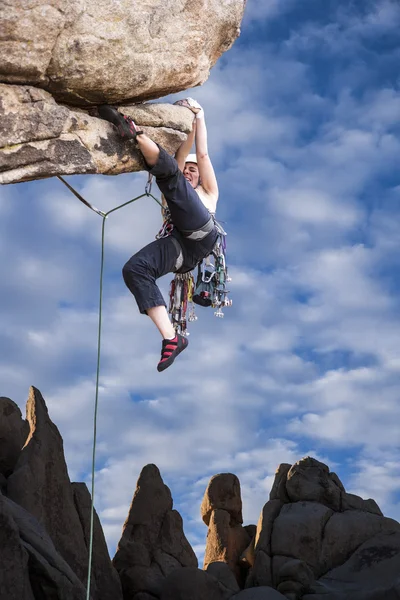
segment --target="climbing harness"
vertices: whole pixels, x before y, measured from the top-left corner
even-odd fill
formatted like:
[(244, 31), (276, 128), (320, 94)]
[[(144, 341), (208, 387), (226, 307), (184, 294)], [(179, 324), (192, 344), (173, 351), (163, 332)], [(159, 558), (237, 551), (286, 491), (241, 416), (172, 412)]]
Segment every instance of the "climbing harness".
[(103, 282), (104, 262), (104, 253), (105, 225), (107, 217), (112, 213), (138, 200), (143, 197), (150, 197), (161, 206), (161, 202), (151, 194), (152, 178), (150, 174), (149, 176), (144, 193), (106, 212), (101, 211), (87, 201), (67, 182), (61, 176), (57, 176), (60, 181), (84, 204), (93, 211), (102, 217), (101, 255), (99, 285), (99, 307), (98, 330), (97, 361), (94, 413), (93, 424), (93, 445), (91, 475), (91, 498), (90, 521), (89, 548), (87, 588), (86, 593), (86, 600), (90, 600), (91, 574), (92, 569), (93, 549), (94, 515), (95, 475), (97, 428), (98, 401), (99, 389), (100, 361), (101, 347), (102, 313)]
[[(182, 335), (188, 336), (187, 322), (197, 321), (194, 304), (206, 307), (211, 306), (217, 309), (214, 313), (215, 317), (224, 318), (224, 313), (222, 308), (232, 306), (232, 300), (228, 298), (229, 290), (226, 289), (226, 283), (230, 282), (226, 260), (226, 233), (213, 215), (203, 228), (194, 232), (187, 232), (191, 234), (208, 232), (200, 238), (194, 239), (203, 239), (215, 226), (218, 233), (217, 240), (210, 254), (198, 263), (196, 282), (192, 272), (184, 273), (176, 273), (170, 285), (170, 293), (169, 312), (172, 323), (176, 331)], [(166, 219), (157, 237), (163, 237), (171, 235), (173, 227), (167, 215)], [(179, 244), (172, 236), (172, 240)], [(212, 257), (215, 262), (210, 262)], [(211, 221), (211, 229), (209, 224)]]

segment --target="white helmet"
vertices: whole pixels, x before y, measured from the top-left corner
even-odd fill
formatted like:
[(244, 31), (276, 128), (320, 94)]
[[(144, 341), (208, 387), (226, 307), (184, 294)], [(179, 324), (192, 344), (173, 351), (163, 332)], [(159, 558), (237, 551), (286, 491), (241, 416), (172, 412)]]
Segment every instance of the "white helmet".
[(196, 154), (189, 154), (186, 159), (185, 162), (185, 164), (188, 163), (188, 162), (197, 164), (198, 163)]

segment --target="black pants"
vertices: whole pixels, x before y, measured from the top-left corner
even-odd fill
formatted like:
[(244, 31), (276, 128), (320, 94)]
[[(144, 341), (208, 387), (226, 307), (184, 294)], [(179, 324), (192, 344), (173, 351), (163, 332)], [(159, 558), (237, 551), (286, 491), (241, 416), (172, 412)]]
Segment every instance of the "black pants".
[(177, 270), (183, 273), (191, 270), (206, 256), (210, 253), (215, 244), (218, 232), (214, 229), (201, 241), (190, 240), (181, 235), (179, 231), (192, 231), (200, 229), (210, 220), (210, 214), (193, 188), (184, 177), (178, 166), (176, 160), (160, 147), (159, 159), (154, 167), (148, 168), (149, 172), (155, 176), (158, 187), (164, 195), (169, 209), (174, 227), (173, 235), (153, 241), (130, 258), (123, 268), (123, 277), (127, 286), (134, 296), (141, 313), (146, 313), (147, 309), (166, 304), (156, 282), (159, 277), (176, 271), (176, 265), (179, 254), (179, 245), (183, 254), (183, 266)]

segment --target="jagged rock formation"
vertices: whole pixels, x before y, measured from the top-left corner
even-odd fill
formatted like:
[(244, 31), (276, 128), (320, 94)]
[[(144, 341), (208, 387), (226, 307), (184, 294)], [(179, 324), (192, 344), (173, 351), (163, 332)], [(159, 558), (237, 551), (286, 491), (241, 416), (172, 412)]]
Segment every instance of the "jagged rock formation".
[[(107, 0), (5, 0), (0, 6), (1, 35), (0, 44), (0, 118), (5, 127), (0, 146), (0, 183), (10, 183), (51, 176), (55, 174), (100, 173), (113, 174), (139, 170), (143, 167), (131, 145), (122, 144), (110, 127), (88, 115), (87, 108), (105, 103), (131, 104), (162, 97), (203, 83), (219, 56), (231, 47), (238, 34), (246, 0), (199, 0), (195, 3), (184, 0), (148, 0), (144, 3), (114, 2)], [(140, 126), (149, 126), (148, 133), (171, 152), (176, 150), (189, 130), (189, 115), (187, 109), (168, 113), (145, 106), (141, 114), (134, 113)]]
[[(62, 439), (57, 428), (50, 419), (44, 399), (38, 389), (31, 387), (27, 404), (27, 426), (22, 419), (19, 410), (9, 398), (0, 398), (0, 439), (12, 429), (15, 433), (14, 441), (7, 437), (11, 451), (3, 454), (14, 457), (8, 463), (6, 483), (3, 488), (4, 496), (0, 495), (0, 543), (2, 562), (0, 573), (0, 598), (10, 600), (84, 600), (86, 596), (85, 586), (87, 575), (90, 497), (85, 484), (70, 484), (64, 456)], [(121, 584), (110, 560), (99, 521), (95, 513), (95, 520), (93, 557), (92, 600), (122, 600)], [(29, 434), (23, 447), (28, 423)], [(2, 596), (3, 590), (9, 590), (6, 596)], [(14, 467), (10, 473), (10, 464)]]
[[(155, 465), (147, 465), (141, 472), (116, 555), (111, 563), (99, 519), (95, 512), (91, 600), (400, 600), (400, 523), (383, 516), (376, 503), (347, 493), (338, 476), (317, 460), (308, 457), (292, 465), (283, 464), (278, 468), (268, 501), (263, 508), (257, 525), (243, 525), (239, 478), (229, 473), (216, 475), (210, 480), (201, 507), (201, 514), (209, 529), (203, 570), (197, 568), (197, 559), (184, 534), (181, 516), (173, 508), (172, 496)], [(43, 397), (37, 389), (31, 388), (27, 406), (27, 421), (23, 420), (18, 407), (9, 398), (0, 398), (1, 493), (0, 498), (0, 552), (2, 559), (0, 574), (0, 600), (84, 600), (89, 539), (90, 495), (84, 483), (70, 483), (64, 458), (61, 435), (50, 419)]]
[(87, 569), (87, 550), (80, 521), (74, 502), (73, 493), (66, 466), (61, 435), (49, 416), (43, 397), (37, 389), (31, 387), (26, 409), (30, 430), (28, 438), (14, 469), (7, 482), (7, 494), (10, 499), (24, 508), (41, 523), (51, 538), (57, 550), (81, 580), (85, 580)]
[(183, 525), (181, 517), (177, 511), (172, 509), (173, 503), (170, 490), (163, 482), (158, 469), (155, 465), (147, 465), (142, 471), (138, 480), (136, 489), (113, 563), (120, 576), (123, 588), (124, 598), (132, 600), (140, 600), (140, 594), (146, 593), (156, 598), (160, 597), (163, 589), (165, 580), (171, 573), (184, 567), (197, 567), (197, 559), (183, 532)]

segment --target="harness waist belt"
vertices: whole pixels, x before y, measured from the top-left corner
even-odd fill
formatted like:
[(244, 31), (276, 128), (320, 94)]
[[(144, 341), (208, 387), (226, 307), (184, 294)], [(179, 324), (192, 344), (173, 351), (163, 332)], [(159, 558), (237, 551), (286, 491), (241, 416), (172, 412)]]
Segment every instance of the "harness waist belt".
[(185, 238), (198, 241), (204, 239), (207, 235), (213, 231), (214, 227), (214, 220), (211, 216), (204, 226), (197, 230), (193, 231), (188, 231), (180, 230), (181, 233)]

